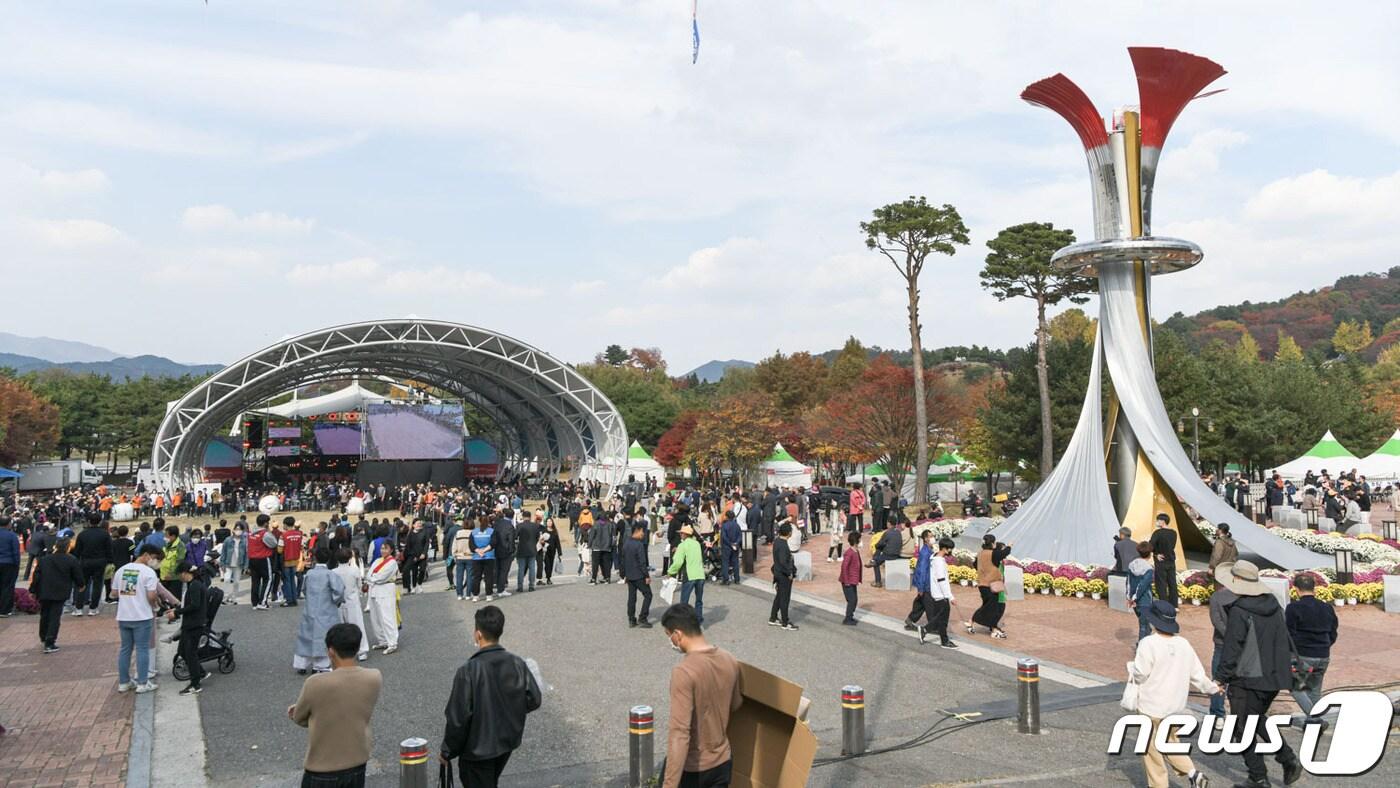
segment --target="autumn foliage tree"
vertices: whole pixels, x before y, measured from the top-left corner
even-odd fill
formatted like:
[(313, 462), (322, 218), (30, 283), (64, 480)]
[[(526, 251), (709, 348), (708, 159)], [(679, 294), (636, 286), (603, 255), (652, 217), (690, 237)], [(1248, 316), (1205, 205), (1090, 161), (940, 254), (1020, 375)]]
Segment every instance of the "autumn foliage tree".
[(716, 474), (726, 468), (740, 476), (748, 475), (770, 455), (783, 424), (770, 398), (765, 393), (754, 391), (733, 396), (719, 402), (710, 410), (700, 414), (686, 446), (685, 459), (693, 463), (704, 472)]
[(672, 468), (681, 466), (685, 462), (686, 446), (698, 422), (700, 414), (694, 410), (681, 413), (671, 427), (659, 438), (653, 458), (664, 467)]
[(10, 378), (0, 376), (0, 465), (11, 466), (31, 461), (35, 457), (50, 454), (58, 444), (60, 435), (58, 406), (36, 394), (26, 383)]

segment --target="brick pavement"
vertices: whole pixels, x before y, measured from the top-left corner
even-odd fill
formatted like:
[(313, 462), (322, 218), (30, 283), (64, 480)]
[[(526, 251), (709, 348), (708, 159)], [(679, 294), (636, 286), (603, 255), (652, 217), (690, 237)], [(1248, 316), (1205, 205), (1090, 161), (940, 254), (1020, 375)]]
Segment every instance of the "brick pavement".
[(38, 639), (38, 615), (19, 614), (0, 621), (0, 722), (8, 730), (0, 740), (0, 784), (14, 788), (81, 786), (117, 787), (124, 786), (132, 726), (134, 693), (116, 694), (116, 655), (119, 639), (111, 607), (104, 607), (98, 617), (64, 617), (59, 636), (60, 652), (43, 656)]
[[(1110, 610), (1105, 601), (1048, 595), (1028, 595), (1023, 602), (1010, 602), (1003, 622), (1009, 637), (1006, 641), (994, 640), (984, 634), (967, 636), (960, 624), (981, 605), (977, 588), (957, 586), (950, 632), (956, 639), (971, 639), (984, 646), (1031, 656), (1119, 680), (1135, 650), (1137, 623), (1134, 616)], [(1337, 610), (1340, 622), (1339, 639), (1333, 651), (1325, 686), (1333, 687), (1383, 684), (1400, 681), (1400, 618), (1385, 613), (1376, 605), (1359, 605)], [(838, 579), (839, 562), (826, 563), (827, 533), (811, 538), (802, 549), (813, 555), (814, 580), (795, 584), (794, 589), (845, 605)], [(901, 619), (909, 613), (913, 593), (872, 588), (873, 570), (865, 569), (859, 593), (859, 608)], [(1210, 661), (1211, 629), (1207, 607), (1186, 605), (1178, 612), (1183, 634), (1196, 648), (1203, 661)], [(770, 550), (760, 547), (756, 576), (769, 578)], [(861, 556), (868, 561), (868, 535), (862, 542)]]

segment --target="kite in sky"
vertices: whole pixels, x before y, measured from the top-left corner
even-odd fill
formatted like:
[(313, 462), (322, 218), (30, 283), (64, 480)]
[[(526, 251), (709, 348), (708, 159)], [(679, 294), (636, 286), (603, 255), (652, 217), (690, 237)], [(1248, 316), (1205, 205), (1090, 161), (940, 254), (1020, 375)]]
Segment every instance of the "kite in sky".
[(698, 63), (698, 56), (700, 45), (700, 36), (698, 28), (698, 0), (693, 0), (692, 9), (692, 27), (693, 41), (692, 64)]

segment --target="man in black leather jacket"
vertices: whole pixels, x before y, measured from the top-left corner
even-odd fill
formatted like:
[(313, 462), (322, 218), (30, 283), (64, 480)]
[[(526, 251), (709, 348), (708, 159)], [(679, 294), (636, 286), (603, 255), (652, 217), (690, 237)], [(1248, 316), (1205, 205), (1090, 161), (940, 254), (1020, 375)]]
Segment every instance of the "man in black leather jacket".
[(476, 611), (474, 638), (479, 649), (456, 672), (445, 712), (446, 722), (440, 754), (442, 764), (457, 758), (460, 781), (465, 786), (494, 788), (512, 753), (522, 742), (526, 715), (541, 706), (541, 691), (532, 673), (523, 660), (507, 651), (499, 644), (505, 621), (504, 613), (493, 604)]

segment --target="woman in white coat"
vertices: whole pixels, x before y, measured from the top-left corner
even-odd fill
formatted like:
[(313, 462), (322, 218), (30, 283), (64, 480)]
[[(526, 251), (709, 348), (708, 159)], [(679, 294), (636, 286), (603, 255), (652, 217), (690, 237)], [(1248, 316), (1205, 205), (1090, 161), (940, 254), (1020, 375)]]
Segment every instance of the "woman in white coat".
[(399, 568), (395, 560), (392, 544), (387, 539), (380, 542), (379, 556), (372, 562), (367, 580), (369, 591), (365, 609), (370, 615), (370, 624), (374, 638), (374, 648), (384, 648), (385, 655), (396, 652), (398, 640), (398, 612), (397, 603)]
[(358, 659), (364, 662), (369, 656), (369, 635), (365, 628), (363, 609), (364, 600), (361, 593), (362, 586), (365, 582), (363, 566), (359, 563), (351, 549), (342, 547), (336, 553), (337, 565), (333, 572), (343, 580), (345, 587), (345, 600), (340, 606), (340, 619), (342, 623), (356, 624), (362, 634), (359, 648)]

